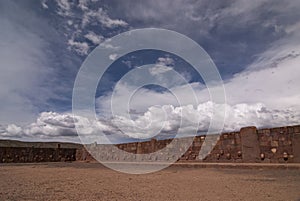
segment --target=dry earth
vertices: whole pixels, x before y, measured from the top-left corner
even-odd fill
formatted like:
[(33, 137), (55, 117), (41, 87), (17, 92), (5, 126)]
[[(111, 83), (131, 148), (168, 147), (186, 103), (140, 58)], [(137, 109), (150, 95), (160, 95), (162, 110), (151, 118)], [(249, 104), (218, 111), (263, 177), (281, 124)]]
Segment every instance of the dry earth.
[(276, 170), (263, 169), (265, 170), (253, 169), (231, 169), (170, 167), (162, 171), (154, 173), (142, 175), (133, 175), (125, 174), (113, 171), (95, 163), (87, 163), (75, 162), (73, 163), (54, 163), (32, 164), (4, 164), (0, 165), (0, 200), (111, 200), (215, 200), (281, 200), (285, 201), (292, 200), (300, 200), (300, 170), (286, 170), (284, 169)]

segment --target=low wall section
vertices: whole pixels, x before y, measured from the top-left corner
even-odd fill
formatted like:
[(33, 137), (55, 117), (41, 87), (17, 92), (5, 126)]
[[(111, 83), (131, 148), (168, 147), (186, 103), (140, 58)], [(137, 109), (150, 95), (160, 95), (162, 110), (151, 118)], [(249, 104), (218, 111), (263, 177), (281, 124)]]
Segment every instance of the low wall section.
[(45, 148), (23, 147), (0, 147), (0, 163), (20, 163), (41, 162), (49, 162), (70, 161), (75, 161), (76, 159), (76, 149), (74, 148)]

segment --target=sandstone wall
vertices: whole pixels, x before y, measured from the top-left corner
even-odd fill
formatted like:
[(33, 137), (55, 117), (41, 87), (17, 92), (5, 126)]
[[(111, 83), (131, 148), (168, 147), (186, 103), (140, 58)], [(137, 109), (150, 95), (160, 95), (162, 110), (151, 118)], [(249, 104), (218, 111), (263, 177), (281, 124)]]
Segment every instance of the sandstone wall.
[[(192, 144), (179, 160), (180, 161), (228, 162), (251, 162), (274, 163), (300, 163), (300, 125), (296, 126), (280, 127), (277, 128), (259, 129), (252, 127), (243, 128), (238, 132), (234, 132), (224, 133), (219, 136), (215, 135), (199, 136), (193, 138)], [(0, 163), (15, 162), (45, 162), (72, 161), (76, 160), (81, 161), (90, 161), (95, 159), (80, 145), (73, 148), (62, 148), (59, 146), (55, 148), (25, 147), (0, 147)], [(117, 155), (111, 148), (111, 146), (105, 146), (101, 145), (101, 151), (97, 151), (100, 145), (91, 145), (102, 160), (115, 161), (126, 160), (128, 161), (133, 160), (141, 154), (146, 154), (155, 152), (164, 148), (167, 146), (168, 150), (166, 154), (153, 158), (149, 155), (149, 160), (161, 161), (170, 160), (176, 158), (172, 147), (167, 145), (174, 141), (175, 143), (179, 139), (154, 140), (143, 142), (137, 142), (114, 145), (118, 148), (132, 154), (131, 159), (124, 155)], [(199, 152), (204, 150), (204, 142), (207, 147), (213, 147), (210, 153), (202, 160), (199, 157)], [(178, 148), (184, 150), (178, 142)], [(218, 140), (211, 140), (217, 138), (218, 136)], [(192, 138), (184, 138), (188, 140)]]
[[(192, 144), (186, 152), (179, 160), (182, 161), (225, 162), (251, 162), (274, 163), (286, 163), (300, 162), (300, 125), (296, 126), (293, 126), (263, 129), (258, 130), (254, 127), (249, 127), (243, 128), (238, 132), (223, 133), (219, 137), (216, 144), (213, 144), (214, 140), (210, 140), (207, 138), (214, 138), (217, 136), (211, 135), (194, 137)], [(145, 142), (139, 142), (114, 145), (121, 149), (129, 153), (142, 154), (152, 153), (165, 147), (173, 140), (171, 139), (157, 141), (153, 139), (153, 140)], [(108, 145), (107, 148), (101, 149), (100, 156), (102, 160), (117, 161), (124, 156), (116, 155)], [(76, 160), (94, 160), (92, 156), (83, 148), (76, 151)], [(202, 160), (199, 159), (199, 152), (202, 146), (204, 142), (209, 147), (214, 147), (210, 153)], [(170, 152), (154, 160), (170, 160), (175, 155)], [(97, 144), (93, 149), (97, 150)]]

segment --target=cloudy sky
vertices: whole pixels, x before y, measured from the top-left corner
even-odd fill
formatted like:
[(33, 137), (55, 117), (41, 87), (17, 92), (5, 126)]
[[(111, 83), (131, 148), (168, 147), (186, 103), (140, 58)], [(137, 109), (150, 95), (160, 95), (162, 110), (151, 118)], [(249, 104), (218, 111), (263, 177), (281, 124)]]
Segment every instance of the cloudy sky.
[[(300, 2), (292, 0), (255, 0), (251, 1), (241, 0), (237, 1), (231, 0), (216, 1), (206, 0), (165, 0), (130, 1), (112, 0), (43, 0), (39, 2), (32, 0), (19, 1), (15, 0), (1, 0), (0, 6), (0, 138), (33, 141), (64, 141), (79, 142), (75, 127), (75, 122), (84, 122), (84, 133), (91, 136), (106, 135), (114, 143), (150, 138), (156, 133), (160, 137), (169, 137), (175, 135), (180, 126), (189, 136), (192, 122), (199, 122), (199, 133), (208, 129), (214, 108), (219, 108), (218, 104), (211, 101), (205, 84), (202, 79), (184, 59), (165, 51), (149, 50), (134, 52), (115, 60), (99, 83), (95, 99), (98, 120), (90, 119), (72, 115), (72, 92), (76, 76), (87, 55), (100, 44), (112, 37), (123, 32), (140, 28), (162, 28), (172, 30), (185, 35), (197, 42), (211, 57), (218, 69), (223, 80), (226, 93), (226, 110), (224, 131), (233, 131), (245, 126), (270, 127), (300, 124), (300, 95), (299, 91), (300, 81)], [(149, 71), (152, 76), (161, 76), (168, 85), (168, 89), (157, 86), (146, 86), (139, 89), (132, 95), (130, 104), (125, 103), (129, 93), (133, 91), (133, 86), (125, 82), (118, 82), (125, 74), (146, 64), (155, 64)], [(181, 82), (164, 75), (171, 70), (176, 70), (188, 83)], [(194, 97), (186, 88), (191, 85), (200, 103), (194, 104), (189, 101)], [(118, 114), (112, 117), (110, 105), (112, 93)], [(180, 105), (171, 90), (184, 97)], [(106, 138), (99, 137), (99, 143), (107, 143)], [(114, 60), (116, 55), (111, 55), (110, 59)], [(128, 112), (130, 116), (122, 115)]]

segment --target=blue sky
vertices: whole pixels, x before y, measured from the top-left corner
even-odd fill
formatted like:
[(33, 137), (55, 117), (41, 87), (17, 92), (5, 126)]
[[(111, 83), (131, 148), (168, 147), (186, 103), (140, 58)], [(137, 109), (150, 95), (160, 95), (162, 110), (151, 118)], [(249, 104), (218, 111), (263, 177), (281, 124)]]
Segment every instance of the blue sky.
[[(0, 62), (1, 66), (0, 83), (0, 138), (40, 141), (47, 140), (78, 141), (72, 116), (72, 92), (75, 79), (81, 64), (92, 50), (107, 39), (125, 31), (149, 27), (169, 29), (188, 36), (204, 48), (215, 63), (225, 84), (228, 114), (225, 120), (224, 130), (236, 130), (243, 126), (254, 125), (260, 127), (300, 124), (299, 108), (300, 96), (299, 91), (300, 59), (300, 2), (291, 0), (217, 1), (185, 1), (179, 0), (167, 1), (151, 0), (153, 1), (90, 0), (68, 1), (69, 0), (15, 1), (0, 1)], [(155, 122), (165, 121), (166, 128), (162, 129), (161, 135), (175, 134), (178, 126), (176, 110), (185, 111), (190, 118), (201, 119), (200, 130), (206, 130), (209, 124), (211, 107), (216, 107), (215, 103), (209, 102), (208, 93), (202, 80), (184, 60), (167, 52), (148, 50), (133, 53), (125, 56), (115, 62), (100, 83), (96, 96), (96, 108), (102, 119), (97, 122), (90, 122), (91, 133), (104, 132), (117, 142), (132, 139), (122, 135), (117, 125), (123, 125), (126, 131), (138, 138), (142, 133), (131, 131), (130, 123), (146, 125), (148, 121)], [(127, 72), (139, 66), (156, 62), (158, 73), (171, 68), (183, 75), (194, 88), (201, 104), (188, 107), (189, 94), (185, 94), (185, 85), (178, 85), (173, 89), (187, 98), (186, 104), (180, 107), (170, 92), (156, 87), (143, 88), (132, 98), (131, 112), (134, 117), (133, 121), (119, 117), (113, 122), (108, 115), (110, 96), (117, 81)], [(121, 105), (125, 94), (130, 91), (130, 86), (119, 85), (115, 95), (117, 102)], [(167, 121), (160, 118), (162, 109), (169, 112)], [(161, 125), (154, 123), (149, 131)], [(165, 80), (170, 83), (177, 80)], [(160, 110), (151, 106), (157, 105)], [(125, 109), (120, 106), (120, 111)]]

